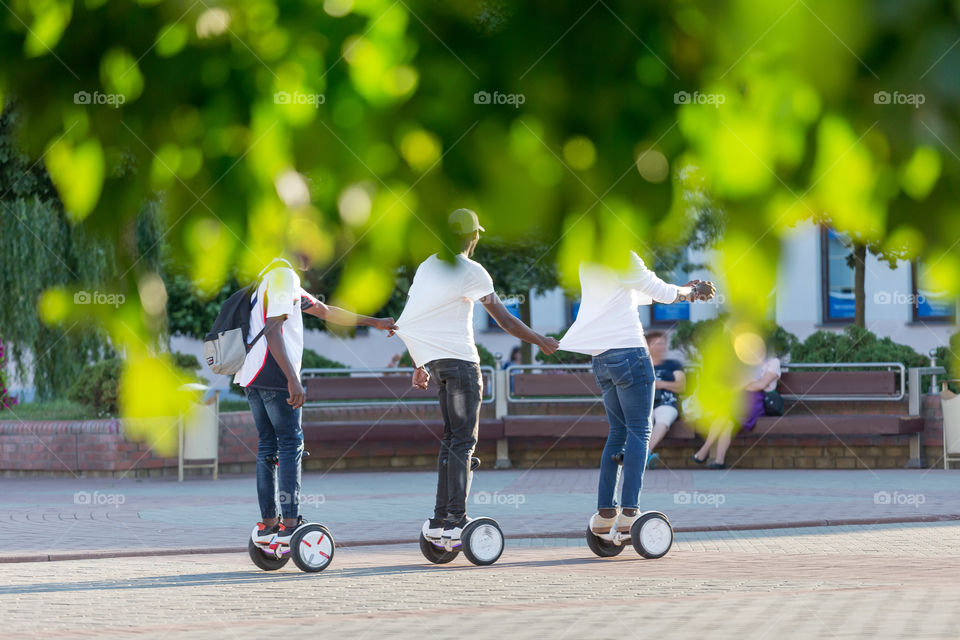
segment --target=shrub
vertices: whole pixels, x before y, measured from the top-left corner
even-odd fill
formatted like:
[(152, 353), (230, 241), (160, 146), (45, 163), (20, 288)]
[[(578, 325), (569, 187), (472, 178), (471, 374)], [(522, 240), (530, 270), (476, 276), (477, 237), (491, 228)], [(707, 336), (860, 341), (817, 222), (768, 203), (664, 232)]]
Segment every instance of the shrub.
[(822, 330), (814, 333), (801, 343), (795, 345), (791, 351), (791, 361), (811, 363), (864, 362), (901, 362), (906, 367), (923, 367), (929, 364), (928, 358), (918, 353), (910, 347), (892, 341), (889, 337), (879, 338), (869, 330), (849, 324), (841, 333)]
[(18, 404), (16, 399), (8, 395), (6, 372), (5, 349), (2, 340), (0, 340), (0, 411)]
[(79, 377), (74, 381), (69, 390), (68, 395), (69, 399), (90, 408), (100, 417), (117, 415), (117, 392), (122, 364), (120, 358), (111, 358), (86, 366), (82, 371)]
[[(306, 369), (325, 368), (334, 368), (339, 369), (348, 368), (345, 364), (325, 357), (313, 350), (304, 348), (302, 360), (302, 368)], [(326, 374), (330, 376), (335, 374)]]
[[(678, 322), (671, 336), (671, 349), (679, 349), (684, 352), (688, 359), (694, 359), (699, 343), (707, 333), (717, 325), (726, 322), (727, 318), (726, 314), (722, 314), (716, 317), (696, 322), (685, 320)], [(771, 322), (760, 330), (767, 336), (767, 344), (774, 354), (780, 357), (792, 354), (793, 350), (799, 343), (798, 337), (776, 324)]]
[[(936, 349), (936, 364), (946, 369), (946, 378), (949, 380), (957, 380), (960, 376), (960, 343), (960, 332), (959, 332), (950, 337), (948, 346), (941, 346)], [(950, 387), (955, 393), (960, 392), (960, 383), (951, 383)]]
[[(544, 364), (555, 365), (585, 364), (590, 363), (592, 359), (589, 355), (561, 350), (557, 350), (554, 354), (546, 355), (542, 351), (538, 351), (535, 357), (537, 361)], [(546, 334), (550, 337), (560, 340), (566, 332), (565, 330), (559, 332)]]
[(201, 364), (196, 356), (192, 354), (187, 354), (180, 352), (173, 352), (172, 356), (174, 363), (178, 368), (195, 373), (201, 368)]

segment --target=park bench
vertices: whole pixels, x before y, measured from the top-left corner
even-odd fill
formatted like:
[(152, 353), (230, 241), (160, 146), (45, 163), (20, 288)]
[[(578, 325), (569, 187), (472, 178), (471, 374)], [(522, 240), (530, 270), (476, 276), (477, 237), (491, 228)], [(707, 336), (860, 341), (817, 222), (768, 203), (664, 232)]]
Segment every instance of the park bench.
[[(778, 388), (785, 400), (784, 416), (762, 416), (753, 431), (737, 437), (753, 443), (773, 435), (770, 442), (813, 443), (817, 437), (824, 442), (863, 437), (875, 439), (884, 436), (915, 436), (923, 430), (924, 421), (920, 415), (909, 415), (906, 396), (906, 371), (901, 363), (843, 363), (830, 365), (804, 364), (783, 365), (784, 370)], [(600, 392), (587, 365), (529, 366), (510, 368), (509, 409), (503, 415), (505, 439), (538, 438), (572, 439), (580, 443), (584, 438), (603, 439), (608, 433), (607, 421), (603, 413), (584, 410), (588, 402), (600, 402)], [(680, 415), (661, 447), (692, 447), (698, 435)], [(539, 406), (559, 403), (576, 406), (577, 410), (548, 415), (513, 410), (519, 406)]]
[[(410, 386), (410, 369), (374, 369), (370, 370), (304, 369), (307, 398), (303, 423), (306, 449), (324, 452), (325, 458), (349, 455), (433, 455), (443, 430), (434, 388), (418, 390)], [(900, 363), (844, 363), (836, 365), (800, 364), (785, 365), (779, 388), (787, 405), (784, 416), (761, 417), (752, 433), (738, 435), (735, 442), (746, 442), (822, 444), (892, 437), (901, 439), (881, 441), (902, 443), (923, 431), (923, 417), (908, 414), (905, 370)], [(484, 367), (484, 396), (478, 448), (491, 455), (495, 445), (497, 466), (510, 466), (512, 452), (535, 448), (554, 450), (600, 448), (609, 431), (599, 391), (589, 365), (524, 365), (502, 370)], [(660, 447), (690, 449), (698, 441), (696, 431), (681, 415)]]
[[(421, 443), (424, 452), (431, 450), (436, 454), (436, 444), (443, 436), (443, 423), (438, 413), (424, 416), (408, 410), (414, 406), (437, 407), (437, 388), (432, 383), (425, 391), (411, 386), (411, 368), (388, 368), (359, 370), (337, 369), (304, 369), (303, 374), (306, 396), (305, 411), (302, 425), (306, 450), (324, 451), (326, 456), (339, 455), (348, 450), (366, 453), (375, 453), (395, 450), (393, 443)], [(483, 417), (480, 428), (480, 440), (495, 441), (504, 437), (502, 421)], [(322, 408), (355, 409), (361, 412), (361, 419), (329, 419), (320, 413), (309, 410)], [(493, 368), (483, 367), (485, 396), (483, 401), (487, 406), (493, 402)]]

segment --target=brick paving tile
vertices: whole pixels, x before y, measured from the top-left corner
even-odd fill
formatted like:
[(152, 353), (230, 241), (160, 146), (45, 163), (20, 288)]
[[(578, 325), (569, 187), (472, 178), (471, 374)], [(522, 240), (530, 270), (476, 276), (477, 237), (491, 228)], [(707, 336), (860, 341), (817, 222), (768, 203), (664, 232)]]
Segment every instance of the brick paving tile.
[(476, 568), (461, 558), (441, 567), (424, 562), (414, 544), (340, 549), (331, 568), (318, 575), (302, 574), (291, 565), (276, 573), (256, 571), (244, 554), (151, 557), (0, 565), (0, 611), (4, 611), (1, 638), (123, 637), (135, 633), (149, 637), (218, 638), (261, 638), (265, 635), (309, 633), (356, 639), (424, 637), (455, 632), (464, 636), (554, 639), (648, 637), (691, 638), (956, 638), (960, 615), (960, 523), (913, 524), (679, 534), (672, 552), (659, 561), (641, 560), (630, 548), (614, 559), (595, 559), (578, 539), (534, 539), (510, 541), (502, 559), (492, 567)]

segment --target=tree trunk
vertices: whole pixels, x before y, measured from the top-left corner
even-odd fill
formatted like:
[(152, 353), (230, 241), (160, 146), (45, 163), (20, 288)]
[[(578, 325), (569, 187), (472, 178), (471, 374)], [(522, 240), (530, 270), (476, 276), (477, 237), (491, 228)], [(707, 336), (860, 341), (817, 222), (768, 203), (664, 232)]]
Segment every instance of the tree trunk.
[[(526, 291), (523, 295), (523, 299), (520, 305), (520, 313), (521, 319), (527, 326), (531, 326), (531, 315), (532, 317), (530, 298), (530, 291)], [(533, 364), (532, 345), (529, 343), (521, 341), (522, 355), (522, 362), (525, 364)], [(509, 352), (507, 356), (509, 359)]]
[(854, 256), (855, 280), (854, 284), (855, 310), (854, 324), (859, 327), (865, 328), (865, 265), (867, 249), (865, 245), (856, 244), (854, 247)]

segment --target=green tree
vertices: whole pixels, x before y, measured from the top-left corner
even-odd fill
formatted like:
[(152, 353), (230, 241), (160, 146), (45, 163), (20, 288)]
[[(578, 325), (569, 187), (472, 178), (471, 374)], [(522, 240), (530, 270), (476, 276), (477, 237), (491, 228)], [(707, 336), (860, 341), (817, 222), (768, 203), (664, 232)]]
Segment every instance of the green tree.
[[(508, 303), (518, 303), (520, 311), (520, 319), (529, 326), (532, 324), (531, 297), (554, 289), (559, 283), (555, 263), (549, 257), (549, 247), (544, 241), (537, 239), (525, 239), (506, 241), (500, 238), (483, 238), (478, 245), (473, 258), (484, 266), (490, 274), (498, 295)], [(528, 343), (522, 342), (523, 362), (529, 364), (532, 360), (532, 346)]]
[[(150, 335), (163, 330), (140, 295), (154, 282), (129, 239), (147, 194), (158, 193), (172, 253), (194, 285), (210, 297), (232, 275), (246, 280), (284, 247), (306, 251), (321, 268), (345, 254), (342, 276), (331, 300), (367, 313), (383, 307), (394, 293), (393, 275), (452, 242), (442, 224), (453, 203), (481, 211), (490, 231), (510, 242), (535, 230), (558, 263), (560, 282), (572, 288), (581, 259), (614, 260), (657, 239), (682, 237), (687, 182), (707, 190), (726, 220), (717, 262), (734, 326), (755, 329), (766, 319), (781, 238), (799, 220), (827, 221), (867, 243), (904, 244), (927, 264), (931, 289), (959, 292), (960, 252), (951, 244), (960, 232), (955, 206), (960, 164), (949, 161), (960, 137), (954, 70), (960, 66), (960, 27), (953, 2), (872, 3), (865, 0), (628, 2), (580, 4), (364, 0), (353, 5), (227, 0), (218, 4), (105, 0), (47, 3), (13, 0), (0, 20), (0, 92), (6, 105), (14, 95), (27, 115), (22, 143), (31, 160), (43, 160), (69, 220), (110, 247), (131, 308), (97, 318), (127, 355), (129, 389), (151, 380), (152, 398), (127, 398), (136, 410), (174, 412), (175, 380), (152, 355)], [(40, 301), (49, 324), (68, 324), (85, 310), (72, 307), (69, 287), (57, 280)], [(711, 367), (734, 362), (729, 334), (711, 333)], [(731, 405), (729, 393), (708, 404), (721, 412)]]

